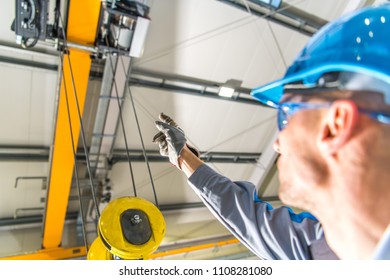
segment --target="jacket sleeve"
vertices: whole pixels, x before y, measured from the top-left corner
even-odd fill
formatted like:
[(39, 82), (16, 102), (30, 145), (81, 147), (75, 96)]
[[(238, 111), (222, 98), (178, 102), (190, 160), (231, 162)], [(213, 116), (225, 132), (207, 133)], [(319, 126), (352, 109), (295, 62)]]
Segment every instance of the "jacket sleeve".
[(189, 181), (190, 186), (194, 189), (214, 215), (225, 225), (230, 232), (244, 244), (255, 254), (262, 259), (311, 259), (310, 246), (313, 240), (318, 240), (323, 238), (323, 231), (321, 226), (315, 217), (310, 214), (305, 212), (296, 214), (288, 207), (282, 207), (273, 209), (271, 205), (258, 199), (255, 187), (251, 182), (233, 182), (229, 179), (217, 173), (205, 164), (203, 164), (190, 176)]

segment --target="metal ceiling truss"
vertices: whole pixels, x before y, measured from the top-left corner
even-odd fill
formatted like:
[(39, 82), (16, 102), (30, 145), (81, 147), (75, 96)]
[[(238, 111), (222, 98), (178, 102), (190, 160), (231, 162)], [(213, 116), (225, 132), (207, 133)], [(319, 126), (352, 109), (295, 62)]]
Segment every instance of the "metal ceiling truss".
[(254, 15), (278, 24), (303, 34), (307, 36), (311, 36), (319, 30), (323, 26), (327, 23), (327, 21), (312, 14), (306, 12), (283, 2), (280, 5), (277, 9), (268, 4), (265, 3), (265, 1), (253, 0), (216, 0), (224, 3)]
[[(250, 96), (251, 89), (243, 87), (235, 88), (235, 94), (230, 98), (219, 96), (218, 93), (220, 87), (224, 83), (197, 79), (189, 77), (149, 71), (137, 68), (133, 68), (130, 74), (129, 86), (133, 86), (149, 88), (170, 91), (176, 93), (195, 95), (201, 97), (213, 98), (221, 100), (230, 101), (249, 104), (257, 106), (265, 106)], [(34, 61), (12, 57), (0, 56), (0, 62), (10, 64), (19, 65), (25, 67), (30, 67), (50, 71), (58, 71), (58, 64), (42, 63)], [(103, 83), (108, 80), (103, 76), (105, 75), (101, 65), (93, 65), (90, 74), (90, 79), (97, 80), (102, 80)], [(120, 94), (123, 91), (119, 91)]]
[[(0, 161), (19, 161), (42, 162), (48, 162), (50, 155), (50, 147), (34, 146), (2, 145), (0, 145)], [(255, 164), (259, 159), (262, 153), (222, 152), (201, 152), (201, 159), (206, 162), (213, 163), (238, 163)], [(126, 151), (122, 149), (114, 149), (110, 157), (108, 158), (109, 168), (111, 168), (114, 164), (128, 161)], [(168, 158), (160, 155), (159, 151), (155, 150), (146, 150), (149, 162), (169, 162)], [(129, 149), (130, 159), (133, 162), (144, 162), (145, 160), (143, 150), (137, 149)], [(85, 155), (80, 148), (76, 154), (77, 162), (85, 164)], [(92, 153), (90, 156), (94, 156)]]
[(213, 98), (227, 101), (231, 101), (265, 107), (264, 105), (256, 100), (250, 95), (251, 89), (249, 88), (240, 87), (236, 88), (232, 97), (225, 97), (218, 95), (220, 88), (224, 83), (204, 80), (178, 75), (174, 75), (165, 73), (161, 73), (137, 68), (133, 68), (130, 76), (129, 83), (130, 86), (145, 87), (159, 90), (163, 90), (203, 97)]
[(45, 70), (54, 71), (58, 71), (58, 65), (54, 64), (44, 63), (36, 61), (29, 60), (12, 57), (2, 56), (0, 56), (0, 62), (3, 63), (17, 65), (25, 67), (30, 67)]

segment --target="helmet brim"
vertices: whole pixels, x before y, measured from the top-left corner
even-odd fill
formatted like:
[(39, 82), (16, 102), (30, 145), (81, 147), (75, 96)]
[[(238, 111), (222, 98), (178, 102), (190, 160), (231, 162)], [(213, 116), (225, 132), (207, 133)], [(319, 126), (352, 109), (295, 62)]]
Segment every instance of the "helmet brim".
[(326, 73), (333, 72), (352, 72), (370, 75), (386, 82), (390, 84), (390, 79), (388, 75), (379, 69), (364, 67), (354, 64), (339, 63), (337, 64), (324, 64), (318, 67), (304, 70), (305, 71), (298, 72), (292, 75), (288, 75), (283, 78), (264, 85), (253, 89), (251, 92), (251, 96), (266, 105), (273, 108), (277, 108), (280, 101), (283, 95), (285, 85), (295, 83), (301, 83), (308, 88), (315, 88), (320, 77)]

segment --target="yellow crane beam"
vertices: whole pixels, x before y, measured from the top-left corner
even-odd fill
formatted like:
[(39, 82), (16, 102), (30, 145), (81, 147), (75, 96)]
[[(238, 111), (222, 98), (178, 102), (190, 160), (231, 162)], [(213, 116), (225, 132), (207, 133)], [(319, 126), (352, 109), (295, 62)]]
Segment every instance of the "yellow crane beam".
[[(86, 256), (86, 252), (85, 247), (75, 247), (73, 248), (61, 248), (47, 249), (39, 250), (33, 253), (28, 254), (24, 254), (16, 256), (12, 256), (0, 258), (0, 260), (56, 260), (76, 258), (81, 258)], [(147, 259), (152, 260), (174, 255), (187, 253), (225, 246), (229, 245), (238, 244), (240, 240), (234, 239), (225, 240), (217, 242), (202, 244), (177, 249), (173, 249), (165, 251), (158, 252), (150, 255)]]
[(60, 260), (80, 258), (85, 257), (86, 253), (85, 247), (81, 247), (65, 248), (57, 247), (59, 248), (48, 249), (44, 249), (29, 253), (19, 255), (11, 256), (0, 258), (0, 260)]
[(227, 240), (211, 243), (203, 244), (182, 248), (163, 251), (152, 254), (147, 258), (150, 259), (155, 259), (173, 255), (182, 254), (197, 251), (204, 250), (212, 248), (220, 247), (224, 246), (229, 245), (240, 243), (241, 242), (237, 239), (229, 239), (231, 240)]
[[(44, 223), (42, 245), (43, 249), (60, 248), (62, 237), (66, 212), (75, 163), (68, 117), (68, 111), (65, 94), (67, 93), (69, 105), (69, 111), (72, 127), (73, 142), (77, 145), (80, 133), (80, 126), (79, 109), (82, 116), (86, 95), (90, 72), (91, 62), (90, 54), (76, 49), (70, 49), (68, 53), (64, 55), (63, 60), (62, 82), (61, 84), (55, 133), (54, 145), (53, 149), (46, 209), (44, 219)], [(69, 4), (69, 9), (67, 25), (67, 41), (70, 42), (88, 46), (93, 46), (96, 37), (101, 4), (101, 0), (71, 0)], [(78, 106), (76, 106), (76, 99), (75, 95), (77, 95)]]

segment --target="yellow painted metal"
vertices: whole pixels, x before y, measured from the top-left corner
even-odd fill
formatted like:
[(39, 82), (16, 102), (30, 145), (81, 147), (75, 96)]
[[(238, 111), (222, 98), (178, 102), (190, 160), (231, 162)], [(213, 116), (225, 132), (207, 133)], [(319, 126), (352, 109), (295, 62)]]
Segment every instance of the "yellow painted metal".
[[(98, 225), (99, 235), (107, 249), (113, 255), (125, 260), (138, 259), (145, 259), (156, 250), (161, 243), (165, 235), (166, 226), (164, 218), (159, 209), (152, 203), (142, 198), (136, 197), (125, 196), (116, 199), (110, 202), (104, 209), (101, 214)], [(142, 244), (136, 245), (129, 242), (125, 237), (121, 222), (121, 217), (125, 211), (130, 209), (135, 210), (140, 210), (146, 214), (149, 221), (150, 228), (152, 233), (148, 241)]]
[[(47, 249), (39, 250), (33, 253), (7, 257), (0, 258), (0, 260), (56, 260), (65, 259), (78, 258), (86, 256), (86, 252), (85, 247), (76, 247), (67, 249), (61, 248)], [(150, 259), (151, 260), (173, 255), (182, 254), (202, 250), (229, 245), (236, 244), (240, 241), (236, 239), (229, 239), (231, 240), (220, 241), (220, 242), (204, 244), (160, 252), (149, 255), (146, 259)], [(109, 253), (104, 252), (104, 256), (102, 256), (100, 251), (107, 250), (103, 246), (99, 237), (92, 243), (92, 244), (89, 250), (87, 259), (92, 260), (110, 260), (114, 257)], [(96, 252), (101, 255), (92, 255)], [(97, 241), (98, 244), (93, 244)], [(95, 246), (98, 248), (93, 248)]]
[(86, 255), (86, 251), (85, 247), (75, 247), (71, 248), (62, 248), (44, 249), (36, 251), (36, 252), (14, 256), (4, 257), (5, 258), (0, 258), (0, 260), (60, 260), (76, 258), (84, 257)]
[(177, 249), (154, 253), (149, 256), (149, 259), (155, 259), (172, 255), (182, 254), (191, 252), (196, 251), (202, 250), (229, 245), (236, 244), (240, 242), (239, 240), (235, 239), (229, 239), (231, 240), (227, 240), (213, 243), (204, 244), (193, 246)]
[[(82, 51), (70, 49), (69, 54), (64, 55), (63, 76), (61, 85), (58, 109), (53, 152), (47, 201), (44, 224), (42, 246), (45, 249), (58, 248), (61, 243), (64, 224), (68, 200), (74, 168), (74, 158), (70, 133), (70, 127), (68, 119), (68, 112), (65, 93), (65, 86), (67, 91), (72, 128), (73, 140), (77, 147), (80, 131), (80, 121), (78, 107), (82, 116), (87, 89), (90, 71), (91, 61), (90, 54)], [(70, 0), (67, 33), (67, 41), (85, 45), (92, 44), (95, 39), (101, 3), (100, 0)], [(76, 104), (75, 92), (77, 94), (78, 108)]]
[(76, 43), (84, 45), (93, 45), (96, 37), (99, 17), (101, 5), (101, 0), (70, 0), (69, 13), (67, 29), (67, 38), (69, 42)]
[(93, 241), (88, 251), (87, 258), (89, 260), (112, 260), (115, 258), (114, 257), (108, 250), (104, 245), (102, 241), (99, 236)]

